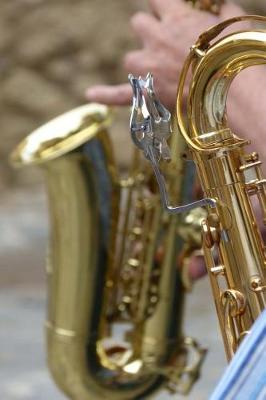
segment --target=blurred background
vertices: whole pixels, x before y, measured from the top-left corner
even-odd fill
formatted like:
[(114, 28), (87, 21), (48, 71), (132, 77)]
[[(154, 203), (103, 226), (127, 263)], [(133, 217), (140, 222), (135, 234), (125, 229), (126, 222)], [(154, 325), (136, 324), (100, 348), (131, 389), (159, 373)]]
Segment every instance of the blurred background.
[[(0, 110), (1, 132), (0, 161), (0, 223), (1, 227), (0, 248), (0, 398), (4, 400), (64, 400), (50, 378), (45, 365), (45, 350), (43, 325), (45, 317), (45, 251), (48, 234), (48, 215), (42, 173), (37, 169), (14, 170), (8, 162), (8, 155), (18, 142), (34, 129), (51, 118), (84, 102), (84, 90), (94, 83), (119, 83), (128, 79), (120, 66), (123, 53), (137, 45), (130, 33), (127, 22), (133, 13), (148, 6), (145, 1), (134, 0), (0, 0)], [(207, 279), (202, 279), (195, 287), (188, 300), (186, 332), (196, 337), (210, 349), (203, 371), (202, 378), (188, 399), (205, 399), (214, 387), (225, 366), (225, 360)], [(128, 114), (126, 110), (119, 118), (114, 139), (123, 150), (119, 155), (120, 168), (125, 170), (130, 145), (128, 137)], [(264, 0), (237, 1), (259, 11), (266, 7)], [(162, 393), (158, 398), (167, 400), (168, 394)]]

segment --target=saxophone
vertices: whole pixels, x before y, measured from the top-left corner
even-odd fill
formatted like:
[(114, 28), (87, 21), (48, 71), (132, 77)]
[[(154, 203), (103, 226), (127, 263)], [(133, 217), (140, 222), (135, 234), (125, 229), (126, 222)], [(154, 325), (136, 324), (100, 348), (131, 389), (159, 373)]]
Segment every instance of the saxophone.
[[(159, 196), (152, 173), (142, 161), (139, 152), (134, 152), (128, 178), (121, 178), (115, 162), (109, 132), (114, 113), (104, 105), (90, 104), (78, 108), (56, 118), (32, 133), (16, 148), (11, 157), (12, 163), (17, 166), (38, 165), (43, 168), (47, 184), (51, 223), (51, 234), (47, 266), (48, 300), (48, 313), (46, 325), (47, 337), (48, 363), (54, 379), (63, 392), (71, 399), (84, 400), (111, 399), (120, 400), (146, 398), (162, 388), (168, 388), (170, 392), (187, 393), (198, 376), (205, 352), (193, 338), (183, 336), (182, 327), (185, 287), (182, 277), (185, 273), (186, 260), (200, 245), (200, 228), (198, 216), (190, 214), (185, 218), (176, 215), (170, 216), (161, 209)], [(169, 164), (163, 171), (171, 182), (176, 182), (175, 175), (180, 174), (179, 182), (172, 191), (173, 201), (189, 201), (191, 197), (191, 168), (185, 168), (180, 153), (183, 146), (181, 138), (173, 138), (172, 148), (176, 155), (176, 161)], [(170, 115), (162, 105), (164, 123), (170, 127)], [(177, 268), (177, 256), (185, 262)]]
[[(193, 210), (185, 215), (170, 215), (161, 209), (159, 196), (152, 173), (140, 157), (139, 152), (134, 153), (127, 178), (121, 179), (115, 160), (109, 133), (113, 112), (104, 105), (91, 104), (80, 107), (57, 118), (33, 132), (16, 148), (11, 157), (12, 163), (17, 166), (39, 165), (45, 173), (50, 209), (51, 235), (47, 264), (48, 306), (46, 327), (47, 337), (48, 365), (55, 381), (68, 398), (75, 400), (102, 399), (126, 400), (148, 398), (162, 388), (166, 388), (172, 393), (187, 393), (199, 375), (202, 362), (206, 351), (194, 339), (184, 336), (182, 329), (184, 294), (190, 284), (187, 271), (189, 257), (200, 248), (200, 221), (203, 215), (201, 211)], [(191, 201), (194, 169), (192, 165), (186, 167), (182, 155), (186, 147), (182, 136), (172, 136), (170, 146), (173, 160), (163, 167), (171, 193), (171, 200), (177, 202)], [(153, 93), (152, 104), (160, 114), (160, 122), (154, 125), (160, 130), (163, 125), (167, 133), (172, 125), (175, 130), (175, 124), (170, 115)], [(202, 9), (217, 13), (222, 0), (206, 1), (191, 1)], [(168, 144), (164, 149), (167, 157)]]
[[(184, 65), (180, 78), (177, 96), (177, 126), (186, 142), (195, 165), (204, 195), (203, 199), (184, 205), (172, 206), (169, 199), (163, 172), (160, 168), (160, 160), (169, 160), (169, 153), (166, 158), (167, 149), (167, 139), (170, 134), (163, 129), (155, 131), (150, 123), (151, 129), (145, 129), (148, 119), (152, 119), (152, 115), (146, 115), (142, 122), (137, 125), (131, 120), (131, 134), (135, 144), (143, 150), (146, 157), (151, 161), (160, 189), (162, 201), (165, 209), (172, 214), (177, 214), (200, 207), (207, 209), (207, 216), (202, 222), (203, 250), (228, 361), (232, 358), (244, 336), (248, 334), (254, 321), (266, 307), (266, 262), (265, 247), (254, 208), (254, 199), (259, 203), (262, 218), (265, 224), (266, 216), (266, 194), (265, 189), (266, 179), (262, 177), (261, 162), (257, 153), (245, 151), (245, 146), (250, 142), (237, 136), (227, 125), (226, 102), (228, 91), (233, 80), (244, 68), (266, 63), (266, 30), (249, 30), (232, 33), (217, 40), (216, 37), (233, 24), (240, 21), (266, 22), (266, 18), (259, 16), (244, 16), (230, 19), (215, 26), (203, 33), (192, 47)], [(130, 82), (142, 101), (148, 103), (151, 93), (148, 82), (149, 76), (144, 80), (130, 76)], [(191, 69), (186, 109), (184, 105), (184, 87)], [(135, 94), (134, 92), (133, 113), (135, 105)]]

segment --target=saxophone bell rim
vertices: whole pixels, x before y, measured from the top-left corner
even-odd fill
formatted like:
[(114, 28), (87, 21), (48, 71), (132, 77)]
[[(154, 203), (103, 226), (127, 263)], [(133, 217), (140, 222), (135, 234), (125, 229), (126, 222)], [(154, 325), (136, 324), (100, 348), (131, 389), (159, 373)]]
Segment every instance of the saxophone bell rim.
[[(102, 130), (106, 129), (111, 124), (112, 118), (112, 112), (110, 108), (105, 105), (96, 103), (92, 103), (83, 105), (60, 115), (34, 131), (25, 138), (15, 149), (11, 154), (10, 158), (10, 162), (13, 166), (18, 167), (29, 165), (39, 165), (57, 158), (75, 149), (94, 137)], [(88, 125), (89, 117), (92, 123)]]

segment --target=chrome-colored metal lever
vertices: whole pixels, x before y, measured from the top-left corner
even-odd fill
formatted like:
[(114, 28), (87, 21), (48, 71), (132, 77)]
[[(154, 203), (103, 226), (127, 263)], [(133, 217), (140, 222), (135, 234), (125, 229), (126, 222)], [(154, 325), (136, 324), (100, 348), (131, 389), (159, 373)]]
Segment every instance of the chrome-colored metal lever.
[(167, 141), (170, 137), (172, 133), (171, 122), (171, 113), (166, 109), (155, 95), (153, 83), (153, 77), (149, 72), (145, 80), (141, 77), (137, 78), (130, 73), (129, 80), (133, 90), (133, 98), (132, 111), (130, 121), (130, 130), (132, 139), (135, 145), (142, 150), (146, 158), (150, 161), (158, 183), (163, 206), (170, 214), (176, 214), (190, 211), (192, 209), (205, 206), (216, 207), (216, 201), (210, 198), (206, 198), (181, 206), (172, 206), (170, 205), (164, 177), (159, 168), (159, 161), (162, 159), (168, 161), (172, 160), (169, 147)]
[(153, 80), (153, 76), (149, 73), (145, 79), (137, 78), (130, 74), (129, 78), (133, 91), (133, 104), (130, 124), (131, 134), (133, 141), (144, 153), (145, 157), (148, 157), (148, 149), (151, 145), (154, 151), (154, 155), (158, 160), (161, 159), (169, 161), (171, 159), (170, 154), (170, 150), (167, 143), (167, 140), (170, 136), (172, 131), (171, 126), (171, 114), (161, 103), (154, 93)]

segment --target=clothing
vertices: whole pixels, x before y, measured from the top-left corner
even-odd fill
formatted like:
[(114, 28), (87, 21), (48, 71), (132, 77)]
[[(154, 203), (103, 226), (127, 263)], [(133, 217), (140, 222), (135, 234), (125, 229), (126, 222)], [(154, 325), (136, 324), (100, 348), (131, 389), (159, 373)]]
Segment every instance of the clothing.
[(265, 400), (266, 396), (266, 372), (265, 368), (266, 360), (266, 309), (256, 321), (252, 327), (250, 333), (246, 336), (235, 355), (231, 361), (224, 374), (212, 395), (210, 400)]

